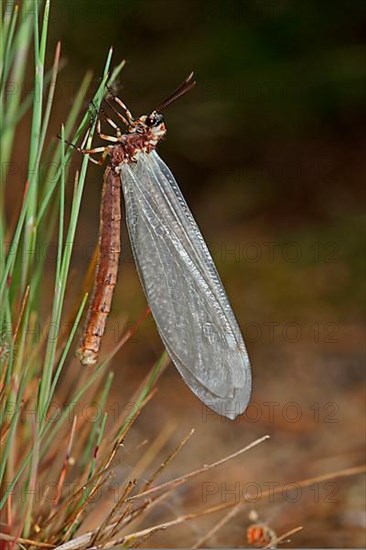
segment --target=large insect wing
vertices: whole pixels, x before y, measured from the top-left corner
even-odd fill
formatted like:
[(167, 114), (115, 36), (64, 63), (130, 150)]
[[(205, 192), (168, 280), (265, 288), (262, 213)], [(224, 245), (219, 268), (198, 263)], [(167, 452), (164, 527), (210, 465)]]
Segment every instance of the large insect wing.
[(247, 384), (242, 388), (233, 388), (233, 392), (228, 392), (226, 396), (221, 397), (213, 393), (198, 380), (191, 373), (179, 360), (169, 348), (169, 346), (165, 343), (166, 348), (169, 354), (181, 375), (187, 384), (199, 399), (216, 412), (233, 420), (237, 416), (243, 412), (250, 399), (251, 389), (251, 383)]
[[(189, 386), (208, 406), (229, 417), (234, 417), (245, 409), (250, 397), (251, 377), (248, 357), (242, 337), (216, 269), (200, 232), (172, 174), (154, 150), (151, 154), (140, 153), (136, 163), (121, 165), (121, 178), (126, 207), (126, 220), (136, 264), (145, 293), (162, 339), (174, 363)], [(231, 412), (235, 400), (237, 413)], [(227, 404), (227, 413), (221, 409)]]

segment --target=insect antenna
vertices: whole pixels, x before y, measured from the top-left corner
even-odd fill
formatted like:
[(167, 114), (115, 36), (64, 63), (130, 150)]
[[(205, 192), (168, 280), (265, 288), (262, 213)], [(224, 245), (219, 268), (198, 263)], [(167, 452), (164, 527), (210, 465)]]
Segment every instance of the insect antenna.
[(194, 87), (196, 83), (194, 79), (194, 74), (192, 71), (185, 80), (171, 93), (169, 97), (164, 100), (156, 109), (159, 112), (166, 108), (169, 105), (184, 94), (191, 90)]

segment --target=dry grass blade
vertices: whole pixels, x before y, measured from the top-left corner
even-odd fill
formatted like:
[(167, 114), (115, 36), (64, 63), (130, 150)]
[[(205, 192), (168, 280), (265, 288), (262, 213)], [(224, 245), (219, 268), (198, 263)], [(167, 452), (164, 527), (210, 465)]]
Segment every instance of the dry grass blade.
[(297, 527), (292, 529), (281, 535), (264, 547), (265, 549), (269, 549), (273, 547), (273, 544), (277, 544), (280, 542), (286, 541), (287, 543), (286, 539), (290, 536), (299, 532), (303, 529), (303, 526), (299, 526)]
[(134, 542), (138, 541), (143, 542), (146, 538), (151, 536), (159, 531), (165, 530), (167, 529), (197, 518), (203, 515), (205, 515), (206, 511), (199, 511), (197, 512), (179, 516), (178, 518), (135, 532), (110, 542), (103, 547), (108, 548), (118, 545), (122, 544), (126, 545), (130, 542)]
[(69, 442), (65, 456), (64, 461), (60, 475), (59, 481), (57, 487), (56, 498), (54, 504), (55, 507), (60, 499), (62, 493), (62, 489), (65, 479), (68, 465), (69, 465), (71, 455), (71, 451), (74, 438), (77, 421), (77, 416), (74, 416), (72, 424), (70, 436), (69, 438)]
[(159, 467), (146, 484), (143, 489), (143, 493), (147, 491), (151, 485), (168, 465), (179, 453), (187, 443), (190, 439), (194, 433), (194, 428), (190, 432), (176, 448), (166, 459)]
[[(92, 540), (92, 544), (95, 544), (98, 539), (99, 543), (103, 538), (104, 532), (111, 523), (113, 519), (126, 503), (126, 501), (129, 495), (133, 490), (136, 485), (136, 480), (130, 480), (127, 484), (119, 501), (116, 505), (107, 516), (99, 528)], [(111, 536), (113, 536), (114, 531), (117, 531), (123, 522), (126, 517), (131, 511), (131, 506), (127, 505), (125, 509), (120, 516), (114, 525), (114, 528), (112, 529)]]
[[(114, 441), (112, 448), (111, 449), (112, 442), (108, 446), (103, 441), (103, 449), (99, 449), (98, 453), (102, 456), (101, 462), (97, 470), (92, 477), (84, 483), (81, 483), (79, 488), (73, 492), (71, 496), (64, 500), (62, 504), (64, 508), (71, 505), (77, 498), (81, 498), (83, 492), (95, 483), (99, 484), (102, 477), (102, 484), (103, 482), (103, 478), (109, 474), (110, 472), (111, 465), (117, 453), (123, 445), (123, 437)], [(131, 425), (137, 419), (143, 408), (150, 400), (153, 396), (156, 390), (152, 390), (148, 396), (141, 402), (140, 407), (134, 411), (134, 416), (129, 419)], [(59, 509), (50, 516), (46, 522), (47, 525), (54, 520), (56, 515), (62, 515), (62, 509)], [(105, 448), (109, 449), (108, 454), (104, 455)], [(80, 432), (78, 438), (80, 440)], [(87, 463), (86, 468), (89, 467)], [(84, 475), (88, 475), (85, 472)]]
[[(103, 470), (108, 470), (110, 467), (112, 462), (121, 446), (123, 446), (123, 442), (127, 433), (139, 416), (141, 414), (142, 410), (155, 394), (156, 390), (154, 388), (145, 399), (141, 403), (140, 407), (135, 409), (133, 413), (129, 417), (127, 420), (126, 425), (121, 434), (117, 434), (117, 439), (115, 439), (112, 450), (108, 456), (103, 467), (102, 466)], [(105, 447), (105, 441), (104, 444)]]
[(118, 522), (115, 525), (110, 533), (110, 538), (117, 536), (121, 529), (129, 525), (133, 522), (135, 526), (138, 521), (143, 520), (147, 512), (150, 512), (153, 507), (157, 505), (162, 503), (167, 497), (170, 493), (170, 491), (166, 492), (153, 499), (149, 499), (133, 509), (134, 503), (127, 503), (125, 512), (124, 517), (119, 518)]
[(54, 545), (48, 543), (36, 541), (36, 540), (19, 537), (12, 536), (5, 533), (0, 533), (0, 540), (6, 541), (15, 544), (21, 544), (33, 547), (44, 548), (50, 548), (50, 549), (54, 548)]
[(13, 342), (15, 343), (16, 340), (18, 335), (20, 325), (22, 321), (24, 312), (25, 311), (25, 307), (29, 297), (30, 287), (31, 286), (27, 285), (25, 290), (20, 309), (13, 335)]
[[(132, 478), (142, 479), (143, 474), (147, 471), (149, 467), (154, 460), (158, 454), (165, 446), (172, 436), (176, 429), (176, 425), (170, 422), (165, 425), (145, 451), (140, 457), (137, 461), (132, 470), (130, 474)], [(147, 479), (142, 480), (148, 483)]]
[[(19, 313), (18, 315), (16, 324), (14, 329), (13, 338), (13, 344), (14, 346), (18, 336), (19, 328), (20, 328), (27, 302), (29, 297), (30, 287), (31, 286), (27, 285), (22, 300)], [(5, 359), (0, 380), (0, 388), (3, 388), (6, 377), (7, 376), (8, 368), (9, 355), (7, 355)], [(1, 358), (1, 348), (0, 350), (0, 360)]]
[[(116, 445), (119, 447), (124, 439), (126, 435), (137, 419), (142, 410), (152, 398), (156, 391), (153, 387), (168, 365), (170, 361), (168, 356), (163, 354), (162, 359), (160, 359), (157, 370), (155, 369), (146, 375), (140, 385), (132, 395), (131, 399), (128, 405), (132, 404), (133, 408), (132, 411), (123, 422), (122, 427), (116, 423), (116, 427), (110, 433), (103, 441), (103, 446), (109, 448)], [(150, 392), (146, 393), (146, 388), (148, 388)]]
[[(53, 512), (44, 523), (43, 527), (53, 524), (57, 516), (60, 518), (64, 515), (63, 523), (69, 526), (65, 535), (65, 529), (62, 536), (65, 539), (70, 532), (74, 529), (87, 509), (88, 501), (92, 501), (92, 497), (100, 491), (108, 480), (111, 472), (111, 465), (118, 451), (121, 447), (123, 443), (123, 439), (124, 435), (139, 416), (144, 407), (154, 395), (155, 391), (151, 390), (149, 394), (140, 403), (140, 407), (135, 409), (134, 413), (129, 419), (121, 438), (117, 439), (108, 455), (102, 459), (102, 462), (91, 478), (86, 482), (81, 484), (79, 488), (72, 493), (72, 495), (65, 499), (58, 509)], [(77, 502), (83, 499), (83, 494), (90, 490), (88, 496), (81, 505), (77, 505)], [(70, 507), (70, 512), (65, 512)]]
[(196, 470), (155, 487), (149, 489), (131, 497), (130, 496), (130, 500), (133, 500), (150, 495), (158, 491), (163, 490), (170, 489), (184, 483), (188, 480), (210, 470), (211, 470), (248, 451), (255, 447), (266, 440), (271, 436), (265, 435), (246, 446), (242, 448), (234, 453), (215, 462), (204, 466)]
[[(158, 491), (164, 491), (164, 495), (179, 485), (196, 476), (219, 466), (253, 448), (262, 442), (269, 438), (269, 436), (264, 436), (236, 452), (216, 462), (202, 467), (190, 473), (154, 488), (150, 489), (132, 497), (127, 497), (126, 502), (133, 502), (136, 498), (149, 495)], [(123, 543), (138, 537), (145, 537), (170, 526), (177, 525), (189, 519), (192, 519), (206, 513), (206, 511), (181, 516), (175, 519), (153, 527), (136, 532), (132, 535), (126, 535), (129, 539), (124, 538)], [(76, 549), (85, 544), (89, 544), (91, 540), (95, 541), (102, 530), (99, 528), (88, 534), (89, 538), (78, 537), (60, 546), (61, 550), (70, 549)], [(124, 524), (132, 521), (141, 511), (146, 509), (153, 501), (147, 500), (138, 509), (131, 512), (130, 517), (126, 518)], [(103, 535), (104, 538), (117, 528), (123, 525), (120, 521), (106, 527), (106, 522)], [(178, 448), (182, 447), (192, 434), (189, 434)], [(74, 545), (68, 546), (68, 545), (74, 541)], [(118, 539), (120, 544), (122, 539)], [(172, 456), (176, 455), (175, 451)]]
[[(155, 506), (162, 503), (170, 495), (174, 488), (173, 486), (171, 489), (167, 490), (160, 495), (152, 499), (147, 501), (147, 505), (145, 503), (137, 508), (133, 508), (135, 501), (130, 501), (128, 509), (131, 513), (124, 525), (133, 521), (134, 529), (138, 527), (144, 519), (145, 515), (139, 512), (139, 510), (144, 511), (150, 510)], [(159, 476), (183, 448), (193, 435), (194, 430), (193, 428), (190, 432), (180, 443), (174, 450), (163, 462), (148, 481), (144, 484), (143, 491), (148, 489), (153, 481)], [(117, 529), (114, 529), (111, 537), (117, 533)], [(172, 505), (167, 504), (166, 506), (172, 511)]]
[(237, 515), (237, 511), (235, 507), (234, 509), (232, 509), (219, 521), (201, 538), (197, 541), (191, 547), (193, 550), (198, 548), (212, 537), (221, 530), (221, 528), (225, 526), (229, 521)]
[(77, 504), (75, 508), (67, 519), (66, 524), (68, 525), (67, 529), (63, 528), (62, 531), (63, 535), (58, 540), (68, 539), (74, 531), (78, 526), (84, 514), (86, 514), (88, 505), (99, 492), (102, 488), (106, 480), (105, 478), (101, 478), (97, 484), (93, 485), (88, 495), (88, 497), (82, 500), (81, 504)]
[[(205, 514), (206, 510), (202, 512), (199, 512), (183, 515), (173, 520), (162, 523), (124, 536), (117, 539), (111, 540), (107, 543), (103, 545), (103, 548), (109, 548), (114, 546), (131, 542), (136, 542), (137, 539), (145, 538), (161, 530), (164, 530), (170, 527), (175, 526)], [(55, 550), (76, 550), (86, 545), (89, 545), (96, 531), (91, 531), (80, 536), (61, 545), (56, 547)], [(107, 527), (105, 534), (109, 535), (112, 529), (116, 528), (116, 523)]]

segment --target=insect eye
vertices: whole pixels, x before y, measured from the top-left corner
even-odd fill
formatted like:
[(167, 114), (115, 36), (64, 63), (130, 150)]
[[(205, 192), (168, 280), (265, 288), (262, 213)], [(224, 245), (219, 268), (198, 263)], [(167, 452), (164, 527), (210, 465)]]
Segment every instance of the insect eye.
[(152, 112), (146, 119), (146, 125), (150, 127), (152, 127), (157, 126), (163, 122), (163, 117), (160, 113)]

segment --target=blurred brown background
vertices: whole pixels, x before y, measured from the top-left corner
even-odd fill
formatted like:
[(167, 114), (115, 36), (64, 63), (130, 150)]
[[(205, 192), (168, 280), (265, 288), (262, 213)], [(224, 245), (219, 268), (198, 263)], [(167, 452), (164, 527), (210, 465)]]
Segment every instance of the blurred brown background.
[[(238, 422), (228, 422), (206, 412), (171, 365), (159, 383), (159, 391), (140, 419), (133, 440), (126, 442), (132, 464), (139, 453), (132, 450), (147, 437), (151, 441), (169, 426), (174, 430), (160, 454), (162, 458), (195, 426), (196, 434), (166, 475), (166, 479), (224, 456), (267, 432), (272, 438), (253, 451), (177, 492), (166, 515), (178, 514), (235, 498), (252, 484), (261, 492), (271, 483), (280, 485), (362, 463), (364, 456), (364, 341), (363, 322), (365, 137), (364, 126), (365, 49), (362, 34), (366, 20), (366, 9), (364, 1), (328, 2), (285, 0), (207, 1), (141, 0), (53, 1), (51, 43), (61, 39), (63, 55), (67, 62), (61, 76), (57, 105), (59, 121), (65, 116), (86, 69), (93, 69), (96, 79), (100, 76), (109, 47), (113, 44), (115, 65), (123, 58), (128, 61), (119, 81), (119, 93), (135, 115), (151, 110), (193, 69), (196, 75), (197, 88), (166, 111), (167, 138), (158, 151), (172, 169), (211, 249), (249, 348), (254, 377), (253, 404)], [(280, 534), (299, 525), (305, 526), (289, 546), (364, 546), (363, 490), (359, 476), (303, 490), (298, 498), (291, 493), (255, 501), (208, 542), (213, 546), (246, 545), (245, 532), (251, 507)], [(163, 350), (152, 319), (147, 320), (113, 362), (116, 377), (113, 399), (123, 404)], [(136, 275), (124, 228), (122, 261), (118, 287), (104, 349), (112, 345), (122, 321), (133, 324), (144, 311), (145, 301)], [(79, 233), (82, 248), (96, 241), (102, 169), (90, 167)], [(223, 515), (196, 521), (152, 539), (148, 544), (187, 546), (200, 537)], [(73, 263), (81, 279), (87, 264), (86, 254), (76, 255)], [(205, 500), (205, 482), (216, 483), (216, 491)]]

